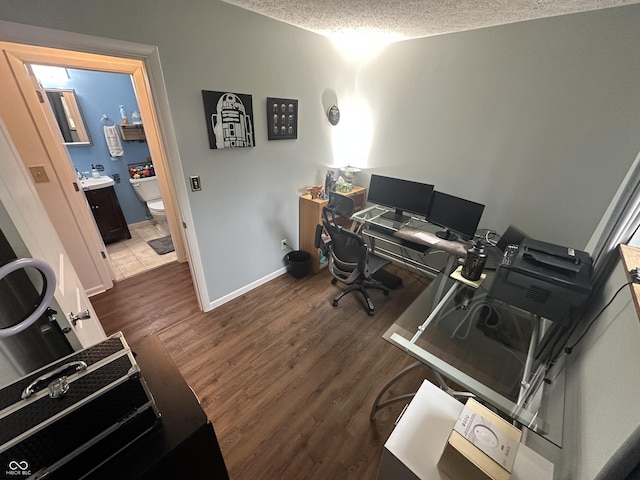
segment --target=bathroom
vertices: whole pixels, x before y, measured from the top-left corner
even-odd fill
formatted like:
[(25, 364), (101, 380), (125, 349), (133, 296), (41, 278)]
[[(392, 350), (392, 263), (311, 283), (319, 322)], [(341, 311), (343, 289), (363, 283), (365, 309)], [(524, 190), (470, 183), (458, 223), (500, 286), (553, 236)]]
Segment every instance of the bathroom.
[[(121, 113), (120, 105), (134, 134), (141, 132), (134, 128), (134, 123), (141, 122), (135, 118), (135, 112), (139, 111), (132, 82), (129, 75), (115, 73), (67, 68), (32, 66), (35, 74), (44, 89), (69, 89), (73, 91), (90, 140), (65, 144), (74, 167), (82, 176), (91, 177), (96, 175), (112, 177), (115, 194), (131, 237), (114, 242), (105, 242), (111, 265), (116, 281), (126, 278), (176, 260), (176, 256), (161, 209), (157, 209), (155, 203), (148, 202), (154, 215), (161, 220), (160, 224), (154, 219), (147, 205), (136, 193), (136, 187), (157, 183), (153, 177), (153, 168), (145, 168), (152, 165), (149, 148), (145, 140), (125, 140), (119, 126), (125, 123)], [(114, 126), (121, 152), (116, 152), (117, 148), (111, 152), (105, 138), (104, 126)], [(136, 178), (134, 182), (130, 182), (131, 176), (152, 178)], [(155, 249), (150, 245), (149, 240), (154, 244)]]

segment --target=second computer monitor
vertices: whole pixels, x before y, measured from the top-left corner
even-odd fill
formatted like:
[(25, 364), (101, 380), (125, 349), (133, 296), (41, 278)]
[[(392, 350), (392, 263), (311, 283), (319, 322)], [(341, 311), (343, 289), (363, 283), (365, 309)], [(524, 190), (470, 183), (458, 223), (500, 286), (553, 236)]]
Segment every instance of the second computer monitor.
[(442, 192), (434, 191), (431, 201), (430, 211), (426, 219), (430, 222), (444, 228), (444, 231), (437, 232), (438, 236), (443, 239), (454, 240), (457, 238), (457, 234), (465, 239), (473, 239), (484, 209), (484, 205), (451, 195)]
[(434, 185), (373, 174), (370, 181), (368, 192), (368, 201), (372, 203), (379, 204), (388, 207), (394, 208), (396, 212), (389, 212), (382, 217), (393, 219), (394, 221), (405, 222), (411, 218), (402, 214), (406, 211), (426, 217), (429, 211), (429, 205), (433, 191)]

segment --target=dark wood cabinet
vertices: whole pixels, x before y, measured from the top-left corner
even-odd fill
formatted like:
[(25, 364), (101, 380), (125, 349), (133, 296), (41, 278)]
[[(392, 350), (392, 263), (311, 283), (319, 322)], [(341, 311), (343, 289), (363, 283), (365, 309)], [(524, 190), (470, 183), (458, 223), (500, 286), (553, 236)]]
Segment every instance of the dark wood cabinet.
[(132, 238), (118, 200), (113, 186), (92, 190), (87, 190), (84, 192), (103, 240), (105, 244), (112, 243), (117, 241)]

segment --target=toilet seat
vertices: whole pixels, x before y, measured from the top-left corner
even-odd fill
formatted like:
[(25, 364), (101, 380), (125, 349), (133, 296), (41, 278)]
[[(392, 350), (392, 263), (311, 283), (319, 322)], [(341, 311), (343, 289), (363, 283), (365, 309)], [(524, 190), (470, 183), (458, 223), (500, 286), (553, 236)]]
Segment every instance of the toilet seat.
[(155, 213), (164, 214), (165, 210), (164, 205), (162, 199), (156, 199), (158, 200), (148, 201), (146, 206), (150, 209), (148, 210), (152, 213)]

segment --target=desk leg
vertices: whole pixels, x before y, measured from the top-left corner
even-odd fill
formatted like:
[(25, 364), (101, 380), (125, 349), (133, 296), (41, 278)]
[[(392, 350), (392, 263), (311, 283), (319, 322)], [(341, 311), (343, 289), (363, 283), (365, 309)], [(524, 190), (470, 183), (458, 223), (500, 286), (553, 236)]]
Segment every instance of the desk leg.
[(530, 387), (530, 376), (535, 356), (536, 347), (539, 341), (540, 331), (540, 325), (542, 320), (539, 316), (532, 313), (530, 317), (532, 325), (532, 332), (526, 360), (523, 373), (517, 404), (521, 405)]
[[(439, 313), (446, 303), (456, 290), (459, 282), (455, 282), (447, 292), (442, 298), (432, 312), (427, 318), (422, 325), (418, 326), (418, 330), (410, 342), (415, 343), (420, 336), (426, 329), (431, 322)], [(438, 292), (437, 294), (438, 296), (442, 293)], [(444, 285), (444, 281), (441, 285), (443, 287)]]
[(445, 269), (444, 273), (447, 277), (451, 275), (455, 269), (457, 265), (458, 257), (457, 255), (449, 253), (448, 255), (449, 257)]
[(415, 395), (415, 392), (394, 397), (381, 403), (380, 400), (383, 395), (392, 385), (415, 369), (421, 366), (427, 366), (418, 361), (416, 361), (405, 368), (389, 380), (381, 390), (375, 400), (370, 414), (370, 419), (372, 421), (377, 411), (393, 403), (411, 398)]

